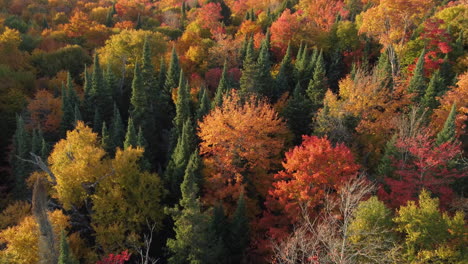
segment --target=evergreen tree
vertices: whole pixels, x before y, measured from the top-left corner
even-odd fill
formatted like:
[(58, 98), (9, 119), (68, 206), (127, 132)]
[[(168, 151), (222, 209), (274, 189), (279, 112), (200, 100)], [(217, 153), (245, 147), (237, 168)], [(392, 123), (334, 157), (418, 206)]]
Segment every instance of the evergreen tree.
[(433, 74), (424, 95), (421, 100), (421, 102), (422, 106), (427, 107), (431, 111), (439, 106), (439, 103), (435, 96), (440, 96), (444, 89), (443, 86), (444, 84), (442, 79), (438, 70)]
[(170, 200), (175, 201), (180, 197), (179, 187), (183, 179), (184, 172), (186, 168), (190, 156), (196, 147), (195, 131), (193, 127), (192, 122), (189, 117), (184, 123), (182, 131), (177, 140), (177, 143), (169, 161), (165, 174), (166, 181), (171, 192), (170, 196)]
[(59, 254), (58, 263), (59, 264), (78, 264), (78, 263), (71, 252), (67, 241), (66, 242), (66, 237), (63, 230), (62, 231), (61, 233)]
[(456, 118), (456, 110), (457, 112), (456, 104), (453, 104), (450, 112), (444, 124), (444, 126), (442, 130), (437, 134), (436, 142), (439, 146), (440, 145), (446, 142), (451, 142), (455, 140), (456, 138), (456, 122), (455, 124)]
[(157, 100), (157, 95), (159, 92), (158, 86), (155, 77), (154, 68), (151, 57), (151, 48), (148, 39), (148, 35), (145, 38), (143, 49), (142, 63), (141, 74), (143, 81), (144, 90), (148, 101), (147, 105), (148, 105), (150, 113), (154, 114), (156, 107), (155, 103)]
[(100, 132), (102, 128), (101, 126), (103, 121), (101, 117), (101, 115), (98, 109), (99, 108), (96, 108), (94, 113), (93, 124), (93, 129), (96, 133)]
[(279, 72), (276, 78), (276, 90), (278, 94), (277, 95), (279, 98), (283, 93), (287, 92), (290, 92), (294, 86), (294, 81), (292, 77), (294, 73), (294, 71), (293, 67), (291, 63), (291, 48), (289, 43), (288, 46), (286, 53), (281, 62)]
[(42, 29), (48, 29), (49, 27), (49, 25), (47, 21), (46, 17), (43, 17), (42, 24)]
[(115, 147), (113, 143), (113, 141), (110, 135), (106, 125), (106, 124), (105, 120), (102, 124), (101, 141), (101, 145), (106, 152), (109, 153), (113, 153), (115, 149)]
[(113, 27), (113, 16), (112, 9), (109, 9), (106, 16), (106, 20), (105, 23), (106, 27), (110, 27), (109, 28)]
[(224, 64), (222, 74), (216, 91), (213, 103), (213, 107), (220, 106), (222, 105), (222, 99), (224, 95), (228, 90), (229, 89), (229, 85), (227, 77), (227, 61), (225, 61)]
[(382, 52), (379, 58), (377, 66), (378, 76), (382, 81), (381, 86), (389, 88), (393, 87), (393, 81), (392, 70), (389, 58), (387, 52)]
[(31, 152), (35, 154), (40, 155), (42, 146), (42, 142), (44, 139), (42, 133), (42, 132), (39, 128), (37, 129), (33, 129), (32, 135), (31, 146)]
[(83, 85), (84, 93), (84, 97), (82, 105), (82, 109), (84, 110), (83, 115), (84, 113), (84, 120), (88, 121), (92, 120), (94, 113), (92, 110), (95, 106), (93, 102), (92, 91), (92, 77), (90, 73), (88, 71), (85, 64), (84, 75), (84, 87)]
[(413, 72), (413, 77), (412, 77), (408, 87), (408, 91), (411, 93), (416, 93), (417, 95), (415, 98), (417, 101), (423, 93), (424, 93), (426, 85), (426, 81), (424, 75), (424, 64), (425, 50), (423, 50), (417, 62), (416, 67)]
[(239, 59), (243, 62), (245, 59), (245, 55), (246, 57), (247, 50), (250, 40), (248, 37), (248, 35), (246, 34), (242, 43), (241, 47), (239, 51)]
[(307, 97), (302, 94), (302, 89), (298, 83), (295, 89), (293, 94), (288, 101), (286, 107), (283, 109), (282, 114), (285, 118), (287, 122), (288, 126), (295, 136), (295, 142), (300, 144), (302, 135), (309, 135), (311, 131), (311, 123), (313, 111), (313, 105)]
[(211, 103), (209, 98), (208, 97), (208, 93), (206, 88), (202, 88), (200, 91), (201, 95), (198, 97), (200, 97), (199, 102), (199, 107), (196, 113), (196, 116), (197, 120), (201, 121), (205, 115), (206, 116), (208, 114), (211, 108)]
[(66, 90), (63, 84), (62, 85), (62, 116), (60, 124), (60, 134), (62, 137), (65, 136), (66, 132), (73, 129), (74, 119), (74, 106), (73, 106), (68, 94), (69, 94)]
[(176, 110), (176, 115), (173, 122), (176, 129), (177, 136), (179, 136), (182, 131), (182, 128), (186, 120), (187, 120), (191, 117), (190, 104), (190, 92), (187, 81), (185, 79), (182, 69), (180, 73), (179, 86), (177, 96), (177, 100), (175, 104)]
[(306, 44), (303, 48), (302, 43), (299, 49), (296, 57), (296, 61), (294, 65), (294, 73), (295, 81), (296, 83), (300, 82), (301, 86), (305, 86), (310, 78), (310, 75), (307, 74), (307, 72), (309, 61), (307, 46)]
[(325, 64), (323, 58), (323, 54), (321, 51), (317, 59), (316, 64), (314, 71), (313, 77), (309, 83), (307, 90), (307, 94), (309, 97), (313, 105), (315, 110), (317, 110), (323, 104), (323, 100), (327, 89), (327, 85), (325, 68)]
[(132, 95), (130, 100), (131, 106), (129, 111), (131, 115), (136, 126), (141, 126), (146, 130), (146, 123), (148, 116), (148, 101), (146, 96), (145, 89), (143, 81), (139, 64), (138, 65), (138, 61), (135, 65), (134, 76), (132, 83)]
[(138, 13), (137, 20), (135, 24), (135, 29), (137, 30), (141, 29), (142, 25), (141, 17), (140, 13)]
[(452, 65), (448, 54), (445, 54), (444, 60), (440, 67), (440, 75), (444, 82), (444, 84), (445, 88), (449, 87), (455, 84), (454, 82), (455, 76), (454, 72), (452, 69)]
[(47, 163), (47, 158), (49, 155), (49, 147), (47, 143), (43, 138), (42, 140), (40, 154), (40, 156), (45, 163)]
[(236, 210), (234, 213), (233, 218), (230, 225), (230, 241), (229, 245), (231, 253), (231, 263), (241, 263), (242, 261), (244, 252), (248, 245), (249, 241), (249, 222), (246, 213), (246, 209), (243, 191), (240, 196), (238, 201)]
[(167, 263), (174, 264), (179, 264), (192, 263), (190, 264), (202, 263), (213, 264), (222, 262), (222, 256), (217, 244), (215, 242), (214, 237), (210, 231), (208, 219), (201, 211), (201, 204), (199, 200), (199, 188), (197, 182), (199, 175), (199, 160), (198, 153), (196, 150), (191, 156), (184, 174), (182, 183), (180, 186), (181, 198), (178, 206), (170, 211), (175, 223), (174, 230), (176, 234), (174, 239), (169, 239), (166, 244), (172, 254)]
[(167, 94), (171, 95), (172, 89), (176, 88), (179, 80), (180, 74), (181, 69), (179, 65), (179, 60), (176, 51), (175, 47), (174, 45), (172, 50), (171, 57), (171, 58), (168, 70), (167, 69), (166, 79), (165, 83), (164, 88)]
[(73, 108), (76, 106), (74, 105), (79, 105), (79, 98), (77, 94), (73, 85), (73, 81), (70, 72), (68, 72), (67, 75), (67, 96), (69, 101)]
[(75, 105), (74, 112), (74, 125), (75, 127), (78, 121), (82, 121), (83, 119), (81, 115), (81, 113), (79, 109), (78, 105)]
[[(276, 86), (273, 84), (273, 80), (271, 76), (271, 65), (269, 47), (270, 47), (269, 38), (268, 36), (262, 43), (260, 50), (259, 55), (257, 62), (258, 66), (258, 77), (256, 81), (257, 83), (257, 91), (268, 98), (275, 100), (276, 99), (277, 91), (275, 91)], [(272, 97), (275, 96), (275, 98)]]
[(129, 117), (128, 122), (127, 130), (124, 143), (124, 147), (125, 149), (129, 147), (137, 147), (137, 135), (132, 118), (130, 118)]
[(306, 57), (308, 56), (306, 54), (302, 55), (304, 56), (302, 59), (306, 65), (305, 72), (304, 70), (304, 75), (305, 77), (312, 76), (314, 72), (316, 65), (318, 59), (320, 54), (317, 48), (314, 48), (312, 53), (310, 57)]
[(121, 118), (119, 110), (116, 104), (114, 103), (113, 117), (112, 121), (111, 130), (111, 135), (114, 148), (115, 147), (122, 147), (122, 144), (124, 140), (125, 132), (123, 122)]
[(165, 84), (166, 80), (167, 74), (166, 66), (164, 58), (161, 58), (160, 61), (160, 65), (159, 70), (158, 77), (157, 81), (159, 88), (160, 91), (164, 91)]
[(13, 144), (14, 150), (13, 155), (11, 158), (11, 162), (15, 181), (14, 192), (16, 198), (21, 199), (25, 199), (27, 196), (27, 189), (25, 180), (28, 177), (31, 170), (29, 163), (25, 162), (24, 159), (29, 159), (30, 141), (30, 136), (25, 127), (24, 121), (21, 116), (16, 116), (16, 130), (13, 137)]
[(106, 88), (107, 88), (109, 92), (113, 99), (113, 100), (120, 101), (120, 100), (122, 96), (122, 92), (118, 87), (118, 82), (117, 78), (113, 72), (111, 68), (111, 64), (108, 64), (104, 75)]
[(146, 153), (148, 144), (144, 136), (143, 131), (140, 125), (137, 136), (137, 146), (141, 147), (145, 149), (145, 153)]
[[(97, 108), (99, 113), (102, 120), (107, 120), (110, 118), (112, 111), (112, 92), (110, 87), (107, 87), (104, 77), (103, 71), (100, 64), (99, 59), (97, 51), (94, 56), (93, 72), (91, 80), (91, 90), (90, 94), (92, 106)], [(102, 124), (99, 122), (99, 126)]]
[(259, 67), (255, 58), (255, 53), (254, 49), (253, 38), (251, 38), (249, 42), (247, 47), (246, 54), (243, 64), (242, 75), (240, 81), (240, 89), (243, 94), (254, 93), (258, 93)]
[(396, 143), (397, 138), (397, 134), (396, 134), (392, 136), (392, 137), (386, 144), (385, 148), (384, 153), (378, 165), (377, 169), (377, 173), (380, 177), (384, 178), (385, 177), (391, 177), (395, 168), (393, 165), (393, 161), (392, 158), (397, 156), (398, 150), (395, 145)]
[(328, 84), (332, 89), (337, 90), (338, 90), (338, 83), (341, 78), (342, 78), (343, 74), (343, 57), (342, 53), (338, 49), (334, 49), (331, 53), (330, 58), (330, 63), (328, 64), (327, 75)]

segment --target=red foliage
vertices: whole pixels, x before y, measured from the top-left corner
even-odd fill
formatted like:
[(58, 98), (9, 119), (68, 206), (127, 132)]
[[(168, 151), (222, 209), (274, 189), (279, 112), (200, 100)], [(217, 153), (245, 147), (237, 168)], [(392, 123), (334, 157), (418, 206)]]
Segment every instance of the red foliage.
[(212, 91), (215, 91), (221, 78), (222, 70), (221, 68), (215, 68), (208, 70), (205, 74), (205, 80), (209, 89)]
[(199, 23), (202, 28), (213, 30), (214, 32), (219, 31), (220, 20), (224, 18), (221, 14), (222, 9), (220, 4), (218, 3), (209, 3), (196, 10), (196, 19)]
[(111, 254), (110, 254), (102, 260), (97, 262), (96, 264), (122, 264), (129, 260), (131, 255), (131, 254), (128, 253), (128, 250), (126, 250), (117, 255)]
[(450, 164), (453, 159), (462, 153), (459, 142), (447, 142), (437, 146), (434, 139), (427, 130), (412, 138), (399, 139), (396, 144), (399, 152), (404, 153), (404, 158), (394, 160), (393, 165), (396, 169), (395, 174), (397, 178), (386, 178), (385, 181), (391, 192), (387, 193), (382, 187), (379, 191), (379, 195), (382, 200), (386, 200), (392, 206), (396, 208), (410, 200), (417, 200), (418, 195), (423, 188), (429, 190), (440, 198), (442, 207), (450, 202), (453, 193), (449, 186), (457, 178), (466, 176), (466, 171), (461, 171), (454, 168)]
[(291, 11), (287, 8), (276, 21), (272, 23), (270, 30), (271, 32), (271, 42), (272, 48), (276, 55), (280, 57), (284, 55), (286, 51), (289, 41), (291, 41), (294, 35), (300, 27), (300, 22), (295, 14), (291, 14)]

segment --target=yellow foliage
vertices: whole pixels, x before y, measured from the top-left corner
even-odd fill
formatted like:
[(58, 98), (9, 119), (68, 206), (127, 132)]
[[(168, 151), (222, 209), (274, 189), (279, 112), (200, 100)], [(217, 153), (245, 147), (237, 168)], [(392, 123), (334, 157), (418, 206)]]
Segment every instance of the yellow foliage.
[[(6, 248), (0, 251), (0, 259), (5, 258), (15, 264), (25, 264), (38, 263), (39, 259), (38, 250), (39, 228), (33, 216), (27, 216), (17, 225), (6, 229), (0, 232), (0, 243), (6, 243)], [(63, 214), (61, 210), (55, 210), (57, 211), (47, 213), (53, 227), (54, 233), (56, 238), (60, 237), (60, 232), (69, 226), (68, 217)]]
[(82, 183), (93, 183), (99, 178), (104, 176), (107, 172), (107, 166), (104, 166), (101, 160), (105, 156), (105, 151), (101, 148), (97, 138), (97, 134), (92, 132), (91, 128), (85, 126), (83, 122), (78, 122), (75, 130), (67, 132), (67, 137), (56, 144), (49, 158), (49, 162), (52, 171), (55, 175), (57, 179), (57, 185), (53, 187), (57, 193), (57, 197), (64, 206), (65, 209), (70, 209), (72, 205), (81, 205), (87, 196), (86, 192), (82, 186)]
[(6, 208), (4, 209), (0, 215), (0, 230), (4, 229), (11, 226), (15, 225), (22, 221), (25, 217), (31, 214), (31, 206), (28, 202), (22, 201), (15, 201), (15, 202), (11, 204)]

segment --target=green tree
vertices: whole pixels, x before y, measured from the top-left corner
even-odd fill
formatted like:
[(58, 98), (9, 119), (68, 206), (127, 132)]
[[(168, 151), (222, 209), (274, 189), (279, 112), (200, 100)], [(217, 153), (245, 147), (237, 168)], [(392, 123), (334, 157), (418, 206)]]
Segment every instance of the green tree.
[(124, 149), (126, 149), (129, 147), (134, 147), (134, 149), (137, 145), (137, 134), (134, 125), (133, 119), (130, 117), (128, 120), (127, 132), (126, 132), (124, 144)]
[(420, 96), (424, 93), (426, 85), (426, 80), (424, 76), (424, 72), (425, 50), (424, 48), (419, 57), (415, 68), (413, 72), (413, 76), (410, 81), (408, 88), (409, 93), (416, 93), (416, 98), (414, 99), (419, 100)]
[(208, 93), (206, 88), (202, 88), (200, 91), (199, 100), (199, 106), (196, 113), (196, 119), (200, 121), (201, 119), (202, 121), (203, 117), (207, 115), (211, 109), (211, 104), (210, 100), (208, 96)]
[(249, 223), (246, 212), (246, 208), (243, 191), (238, 199), (237, 206), (230, 224), (229, 246), (231, 253), (231, 263), (241, 263), (243, 258), (244, 252), (247, 247), (249, 243)]
[(74, 125), (75, 127), (78, 121), (83, 121), (82, 114), (81, 116), (81, 111), (79, 110), (79, 106), (77, 105), (75, 105), (74, 112)]
[[(97, 52), (94, 55), (93, 71), (91, 81), (91, 89), (90, 94), (92, 106), (99, 110), (102, 120), (109, 120), (112, 112), (112, 93), (111, 88), (106, 85), (104, 78), (104, 74), (99, 61), (99, 56)], [(99, 127), (101, 124), (99, 122)]]
[(224, 95), (229, 89), (229, 85), (227, 73), (227, 61), (225, 61), (224, 64), (222, 74), (216, 91), (215, 94), (213, 102), (213, 107), (220, 106), (222, 105), (222, 99)]
[(286, 53), (281, 62), (279, 72), (277, 76), (276, 77), (276, 89), (278, 93), (278, 96), (280, 96), (285, 92), (291, 92), (294, 86), (294, 79), (293, 77), (294, 69), (291, 62), (291, 47), (289, 43), (287, 48)]
[(16, 116), (16, 130), (13, 137), (13, 143), (14, 151), (11, 160), (15, 182), (14, 189), (14, 193), (17, 198), (22, 199), (26, 198), (27, 194), (27, 189), (25, 180), (29, 175), (31, 169), (29, 163), (25, 162), (24, 159), (29, 159), (30, 141), (30, 136), (25, 127), (24, 121), (21, 116)]
[(384, 151), (384, 153), (378, 165), (377, 170), (378, 175), (382, 177), (382, 178), (387, 177), (391, 177), (395, 168), (393, 165), (394, 161), (393, 162), (393, 157), (396, 157), (398, 150), (395, 144), (399, 135), (396, 134), (392, 136), (392, 137), (386, 144)]
[(101, 141), (101, 145), (104, 150), (106, 150), (107, 153), (112, 153), (115, 151), (115, 147), (113, 144), (113, 142), (106, 125), (106, 124), (105, 120), (102, 124)]
[(36, 154), (39, 155), (40, 155), (42, 146), (42, 141), (44, 140), (42, 132), (40, 128), (36, 129), (33, 129), (32, 133), (31, 148), (31, 152)]
[(191, 117), (190, 102), (190, 92), (189, 88), (188, 83), (185, 79), (182, 69), (180, 73), (179, 83), (179, 87), (177, 91), (177, 100), (175, 104), (176, 110), (176, 115), (173, 121), (176, 131), (178, 137), (182, 131), (183, 126), (186, 121)]
[(457, 110), (455, 102), (452, 106), (451, 110), (444, 124), (444, 126), (442, 130), (437, 134), (436, 143), (438, 145), (442, 144), (446, 142), (451, 142), (455, 140), (456, 138), (456, 122), (455, 124), (456, 116), (456, 112)]
[(68, 92), (63, 84), (62, 85), (62, 116), (60, 124), (60, 134), (62, 137), (65, 136), (66, 132), (73, 129), (73, 125), (75, 120), (74, 115), (74, 106), (73, 106), (69, 96), (69, 90)]
[(253, 38), (251, 38), (249, 42), (246, 50), (246, 54), (243, 63), (242, 75), (240, 81), (240, 89), (243, 94), (254, 93), (258, 93), (259, 67), (257, 63), (254, 47)]
[(59, 254), (58, 264), (77, 264), (79, 263), (74, 257), (69, 247), (68, 243), (66, 239), (66, 236), (63, 230), (62, 229), (59, 248), (60, 256)]
[(102, 119), (101, 114), (98, 108), (95, 108), (94, 116), (93, 121), (93, 131), (96, 132), (100, 132), (102, 128), (102, 124), (103, 120)]
[(421, 98), (421, 102), (422, 106), (427, 107), (431, 111), (439, 106), (439, 102), (436, 98), (442, 91), (443, 80), (440, 76), (440, 73), (438, 69), (433, 75), (431, 78), (428, 86), (423, 97)]
[(125, 132), (123, 122), (121, 118), (119, 110), (116, 104), (114, 102), (113, 115), (111, 127), (111, 133), (110, 133), (112, 138), (113, 144), (116, 147), (122, 147), (122, 143), (124, 142)]
[(170, 95), (172, 91), (173, 88), (176, 88), (179, 80), (181, 69), (179, 65), (179, 61), (178, 56), (176, 52), (175, 46), (173, 46), (169, 67), (167, 71), (166, 78), (164, 86), (166, 93)]
[(286, 107), (282, 110), (282, 115), (286, 118), (287, 124), (290, 129), (294, 134), (296, 143), (300, 143), (302, 135), (309, 135), (311, 131), (311, 123), (313, 111), (313, 105), (307, 97), (302, 94), (302, 88), (300, 87), (300, 83), (298, 83), (295, 88), (292, 96), (288, 99)]
[(326, 78), (325, 65), (322, 52), (320, 52), (316, 62), (314, 70), (313, 77), (310, 81), (306, 92), (310, 99), (313, 105), (315, 110), (316, 110), (322, 106), (324, 97), (327, 90), (327, 83)]
[(144, 82), (142, 76), (141, 70), (138, 61), (135, 66), (134, 77), (132, 83), (132, 95), (130, 100), (131, 106), (129, 111), (135, 125), (138, 126), (142, 126), (144, 130), (147, 128), (146, 123), (149, 117), (148, 114), (148, 101), (147, 94), (145, 91)]
[(269, 40), (269, 31), (266, 38), (263, 41), (260, 49), (259, 54), (257, 61), (258, 67), (258, 71), (257, 88), (256, 88), (259, 93), (271, 99), (276, 99), (278, 93), (275, 89), (276, 87), (273, 82), (271, 74), (271, 68), (270, 53), (269, 49), (270, 45)]

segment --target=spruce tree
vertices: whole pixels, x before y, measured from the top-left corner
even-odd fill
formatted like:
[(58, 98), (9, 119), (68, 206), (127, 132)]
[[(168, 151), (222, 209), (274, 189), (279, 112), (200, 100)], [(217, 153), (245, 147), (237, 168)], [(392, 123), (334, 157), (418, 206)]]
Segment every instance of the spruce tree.
[(138, 61), (135, 65), (134, 76), (132, 83), (132, 95), (130, 101), (131, 105), (130, 109), (130, 113), (136, 126), (141, 126), (146, 130), (146, 124), (148, 116), (148, 102), (147, 97), (145, 91), (144, 83), (142, 78), (140, 66), (139, 66)]
[(199, 102), (199, 107), (196, 113), (196, 116), (197, 120), (201, 121), (209, 112), (211, 108), (211, 104), (210, 100), (208, 96), (208, 93), (206, 88), (202, 88), (200, 91), (201, 95), (198, 97), (200, 97)]
[(456, 114), (457, 110), (455, 102), (452, 106), (451, 110), (444, 124), (444, 126), (442, 130), (437, 134), (436, 142), (437, 146), (447, 142), (453, 142), (456, 138), (456, 122), (455, 124), (456, 118)]
[(323, 58), (323, 54), (321, 51), (317, 59), (314, 71), (313, 77), (310, 81), (306, 92), (310, 99), (312, 103), (315, 110), (319, 109), (323, 104), (323, 100), (327, 89), (327, 85), (325, 68), (325, 64)]
[(70, 249), (67, 240), (66, 242), (66, 237), (63, 230), (62, 231), (61, 233), (59, 253), (58, 264), (78, 264), (78, 262), (74, 257)]
[(101, 117), (101, 113), (99, 112), (98, 108), (96, 108), (94, 113), (93, 124), (93, 131), (97, 133), (101, 132), (102, 127), (101, 126), (103, 121)]
[(439, 91), (444, 89), (443, 86), (444, 85), (443, 81), (440, 77), (440, 74), (438, 70), (433, 74), (431, 78), (428, 86), (423, 97), (422, 96), (421, 103), (423, 107), (429, 108), (430, 112), (434, 109), (438, 107), (439, 103), (435, 97), (440, 96)]
[(111, 66), (111, 64), (108, 64), (104, 75), (105, 83), (106, 88), (109, 93), (113, 99), (113, 100), (118, 101), (120, 101), (122, 96), (122, 92), (118, 87), (118, 82), (117, 78), (113, 72)]
[(40, 155), (42, 146), (42, 142), (44, 139), (42, 133), (42, 132), (39, 127), (38, 129), (33, 129), (32, 133), (31, 148), (31, 152), (37, 155)]
[(135, 29), (137, 30), (141, 29), (142, 25), (141, 17), (140, 13), (138, 13), (137, 20), (135, 24)]
[[(93, 72), (91, 80), (91, 91), (90, 95), (91, 97), (92, 106), (97, 108), (100, 115), (101, 120), (109, 120), (112, 113), (112, 92), (110, 87), (107, 87), (106, 83), (104, 79), (104, 74), (99, 61), (99, 57), (97, 51), (94, 56)], [(99, 126), (102, 125), (100, 121)]]
[(78, 106), (79, 105), (75, 105), (74, 112), (74, 125), (75, 127), (78, 121), (83, 121), (83, 119), (81, 115), (81, 113)]
[(113, 27), (113, 18), (112, 9), (109, 9), (106, 16), (106, 20), (105, 23), (106, 27), (110, 27), (109, 28)]
[(176, 88), (179, 80), (180, 74), (181, 69), (179, 65), (179, 60), (176, 51), (175, 46), (173, 46), (169, 67), (167, 71), (165, 83), (164, 88), (167, 94), (171, 95), (172, 89)]
[(213, 102), (213, 107), (220, 106), (222, 105), (222, 99), (225, 93), (228, 91), (229, 87), (229, 83), (227, 77), (227, 61), (225, 61), (224, 64), (222, 74), (217, 88)]
[(49, 147), (47, 143), (43, 138), (42, 140), (40, 154), (41, 159), (46, 163), (47, 163), (47, 158), (49, 154)]
[(11, 158), (11, 162), (15, 181), (14, 192), (16, 198), (21, 199), (25, 199), (27, 196), (27, 189), (25, 180), (28, 177), (31, 170), (31, 166), (23, 160), (29, 159), (30, 143), (30, 136), (25, 127), (24, 121), (21, 116), (16, 116), (16, 130), (13, 137), (13, 146), (14, 148), (13, 155)]
[(148, 102), (148, 106), (149, 106), (152, 113), (154, 111), (156, 99), (158, 91), (157, 83), (156, 82), (154, 68), (151, 57), (152, 57), (151, 52), (151, 48), (148, 40), (148, 36), (145, 36), (145, 39), (143, 47), (142, 61), (141, 74), (143, 81), (144, 90), (146, 94)]
[(240, 87), (242, 94), (258, 93), (259, 67), (255, 58), (255, 53), (254, 49), (253, 38), (251, 38), (249, 42), (247, 47), (246, 54), (243, 64), (242, 75), (240, 79)]
[(393, 87), (393, 81), (392, 70), (389, 58), (387, 52), (382, 52), (379, 58), (377, 65), (378, 77), (382, 80), (381, 87), (384, 88), (384, 87), (389, 88)]
[(267, 37), (262, 43), (259, 54), (257, 62), (258, 66), (258, 77), (256, 81), (257, 83), (257, 91), (268, 98), (275, 100), (276, 99), (277, 91), (275, 91), (276, 86), (273, 84), (273, 80), (271, 76), (271, 65), (269, 48), (270, 46), (269, 40)]
[(107, 126), (105, 120), (102, 124), (101, 141), (101, 145), (106, 152), (109, 153), (113, 153), (113, 152), (115, 148), (111, 137), (107, 128)]
[(182, 69), (180, 73), (179, 86), (177, 96), (177, 100), (175, 104), (176, 110), (176, 115), (173, 122), (176, 129), (177, 136), (179, 136), (182, 131), (182, 128), (186, 120), (187, 120), (191, 117), (190, 104), (190, 92), (187, 81), (185, 79)]
[(287, 48), (286, 53), (281, 62), (279, 72), (277, 76), (276, 77), (276, 86), (277, 96), (280, 97), (283, 93), (287, 92), (291, 92), (294, 86), (294, 81), (292, 77), (293, 77), (294, 71), (293, 67), (291, 63), (291, 47), (289, 43)]
[(130, 118), (129, 117), (128, 122), (127, 130), (124, 143), (124, 148), (133, 147), (135, 148), (137, 145), (137, 135), (132, 118)]
[(120, 147), (124, 146), (122, 144), (124, 140), (125, 134), (125, 132), (123, 122), (121, 118), (119, 110), (116, 104), (114, 102), (114, 106), (113, 115), (111, 129), (111, 135), (114, 148), (115, 147)]
[(310, 78), (310, 74), (306, 74), (309, 67), (309, 58), (308, 54), (307, 45), (306, 45), (302, 48), (302, 43), (300, 48), (301, 49), (299, 49), (296, 57), (296, 61), (294, 65), (294, 75), (295, 81), (296, 83), (300, 82), (301, 86), (305, 86)]
[(67, 131), (73, 129), (74, 119), (74, 107), (69, 97), (69, 94), (65, 88), (63, 84), (62, 85), (62, 116), (60, 124), (60, 134), (63, 138), (65, 136)]
[(425, 50), (423, 50), (420, 55), (417, 62), (416, 66), (413, 72), (413, 76), (410, 81), (408, 88), (408, 92), (412, 93), (416, 93), (415, 101), (416, 100), (418, 100), (423, 93), (424, 93), (426, 85), (426, 81), (424, 75), (424, 70)]
[(86, 66), (85, 64), (84, 75), (84, 84), (83, 88), (84, 90), (84, 98), (82, 104), (82, 109), (84, 110), (83, 115), (85, 121), (91, 121), (93, 117), (94, 113), (92, 110), (95, 106), (93, 102), (92, 89), (92, 79), (91, 75), (88, 71)]
[(164, 91), (165, 84), (166, 80), (167, 74), (166, 66), (164, 58), (161, 58), (160, 61), (160, 65), (159, 69), (157, 82), (159, 89), (159, 91)]
[(290, 129), (294, 134), (295, 138), (295, 143), (300, 143), (302, 135), (309, 135), (311, 131), (311, 123), (313, 111), (313, 105), (307, 97), (302, 94), (302, 89), (298, 83), (295, 89), (293, 94), (288, 101), (286, 107), (283, 109), (282, 114), (285, 118)]
[(384, 178), (385, 177), (391, 177), (395, 168), (393, 165), (393, 157), (396, 157), (398, 150), (395, 145), (398, 136), (396, 134), (392, 136), (392, 137), (386, 144), (385, 148), (384, 153), (378, 165), (377, 169), (377, 173), (380, 177)]
[(234, 213), (230, 226), (230, 241), (229, 246), (231, 253), (231, 263), (241, 263), (243, 258), (244, 252), (247, 247), (249, 243), (249, 222), (247, 217), (244, 197), (244, 193), (242, 192), (239, 197), (237, 204), (237, 207)]
[(250, 40), (247, 34), (244, 37), (244, 39), (241, 45), (241, 47), (239, 51), (239, 58), (242, 63), (245, 59), (245, 58), (247, 51), (248, 45)]

